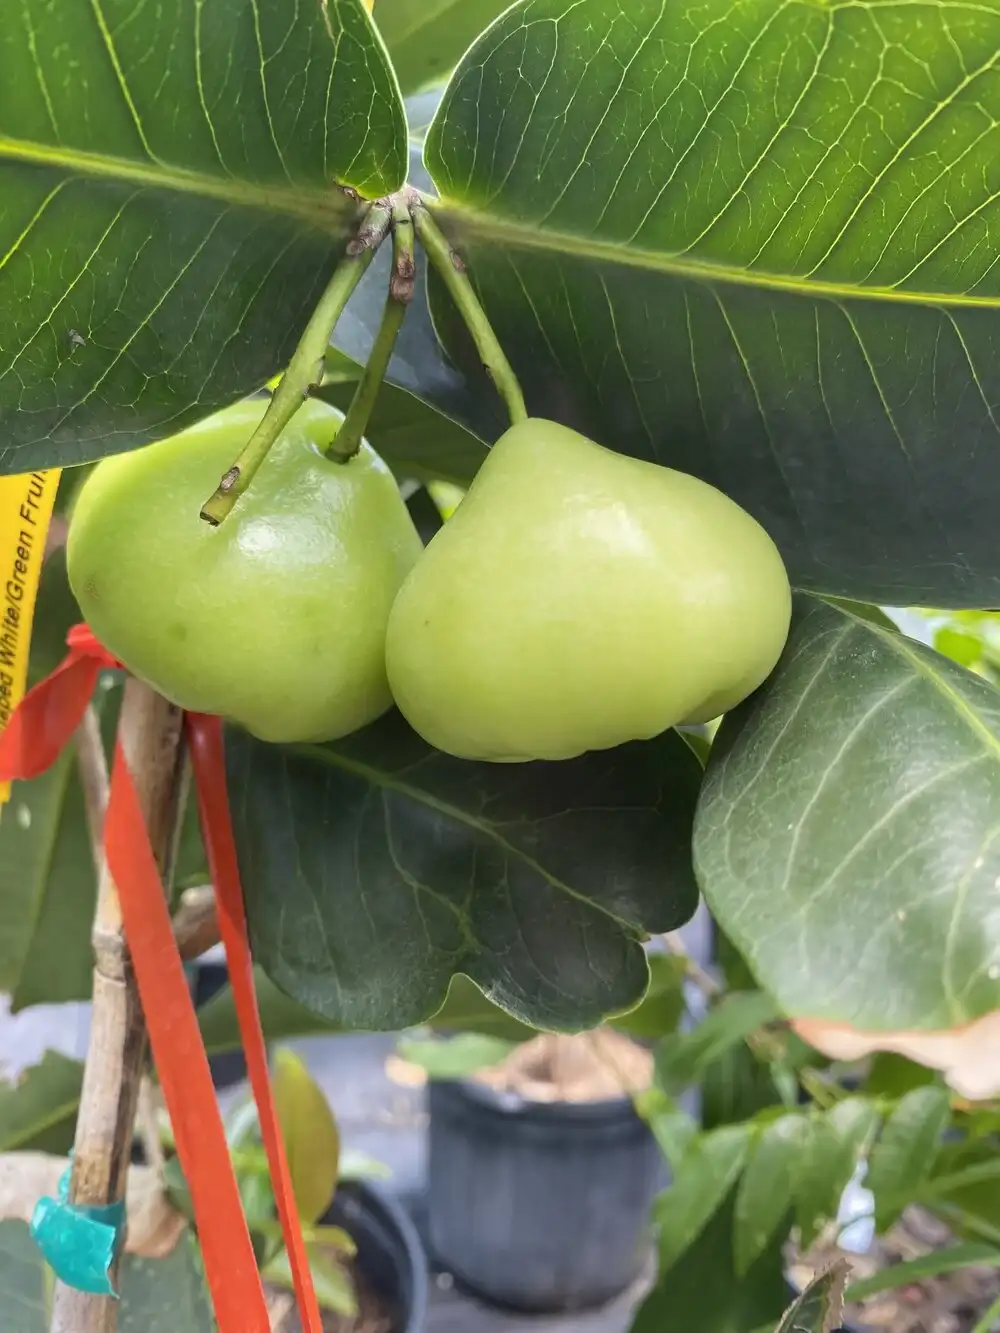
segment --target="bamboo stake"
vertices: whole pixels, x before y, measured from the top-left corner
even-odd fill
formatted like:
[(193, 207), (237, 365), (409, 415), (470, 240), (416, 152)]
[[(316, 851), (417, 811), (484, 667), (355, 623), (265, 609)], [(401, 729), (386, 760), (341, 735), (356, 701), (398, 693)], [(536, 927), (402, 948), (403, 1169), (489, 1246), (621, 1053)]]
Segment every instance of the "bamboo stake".
[[(100, 1206), (124, 1199), (146, 1042), (144, 1021), (124, 939), (118, 894), (103, 863), (93, 935), (95, 961), (92, 1026), (76, 1132), (70, 1198), (78, 1204)], [(147, 822), (154, 854), (166, 880), (175, 848), (184, 778), (181, 712), (146, 686), (131, 678), (127, 681), (118, 733), (135, 780), (139, 802)], [(113, 1333), (117, 1325), (117, 1301), (56, 1284), (50, 1333)], [(78, 759), (93, 827), (100, 827), (98, 800), (106, 794), (107, 770), (98, 730), (90, 720), (78, 731)]]

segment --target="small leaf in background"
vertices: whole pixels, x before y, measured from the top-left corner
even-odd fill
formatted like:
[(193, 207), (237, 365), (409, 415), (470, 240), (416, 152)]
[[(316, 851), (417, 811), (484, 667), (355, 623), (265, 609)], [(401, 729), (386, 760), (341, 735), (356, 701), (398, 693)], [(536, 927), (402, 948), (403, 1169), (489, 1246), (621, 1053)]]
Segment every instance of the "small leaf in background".
[(726, 994), (691, 1031), (668, 1038), (661, 1045), (657, 1053), (656, 1066), (657, 1080), (667, 1093), (678, 1094), (699, 1078), (700, 1072), (757, 1029), (778, 1017), (779, 1012), (773, 1000), (761, 991)]
[(646, 1121), (653, 1133), (664, 1159), (676, 1174), (684, 1157), (700, 1133), (698, 1122), (672, 1098), (656, 1086), (641, 1090), (634, 1098), (635, 1109), (642, 1119)]
[(313, 1225), (326, 1213), (334, 1197), (338, 1178), (340, 1143), (338, 1127), (328, 1101), (301, 1058), (290, 1050), (282, 1048), (275, 1052), (273, 1083), (275, 1103), (285, 1145), (299, 1215), (306, 1225)]
[(662, 1038), (675, 1031), (685, 1011), (684, 982), (688, 971), (685, 958), (670, 954), (651, 954), (648, 959), (650, 980), (646, 994), (637, 1007), (610, 1019), (610, 1026), (636, 1039)]
[(734, 1218), (734, 1261), (737, 1276), (742, 1277), (772, 1241), (792, 1203), (794, 1185), (799, 1175), (808, 1134), (806, 1117), (801, 1114), (788, 1114), (766, 1126), (759, 1132), (750, 1150), (750, 1158), (737, 1189)]
[(46, 1051), (40, 1063), (25, 1070), (19, 1078), (9, 1081), (0, 1081), (0, 1153), (29, 1149), (59, 1154), (67, 1152), (72, 1144), (82, 1085), (83, 1064), (50, 1050)]
[(374, 9), (375, 20), (384, 38), (403, 93), (409, 94), (450, 73), (467, 48), (491, 22), (509, 6), (509, 0), (405, 0), (377, 0)]
[(949, 1095), (940, 1085), (913, 1089), (903, 1097), (889, 1116), (871, 1156), (866, 1184), (875, 1196), (878, 1229), (884, 1232), (931, 1174), (950, 1112)]
[[(750, 964), (757, 979), (808, 1039), (832, 1056), (848, 1054), (833, 1039), (860, 1039), (879, 1048), (923, 1045), (925, 1063), (946, 1063), (952, 1085), (981, 1098), (1000, 1085), (1000, 1064), (995, 1060), (1000, 984), (994, 964), (1000, 955), (1000, 915), (995, 910), (1000, 844), (992, 833), (1000, 824), (1000, 691), (924, 646), (817, 599), (799, 597), (787, 650), (767, 684), (722, 722), (699, 800), (694, 839), (696, 871), (711, 911)], [(900, 736), (920, 736), (919, 763)], [(985, 1025), (977, 1040), (972, 1024), (977, 1018)]]
[(376, 1179), (386, 1180), (392, 1177), (392, 1169), (371, 1155), (356, 1148), (342, 1147), (338, 1177), (338, 1183), (343, 1182)]
[(798, 1298), (787, 1311), (774, 1333), (835, 1333), (840, 1326), (844, 1308), (844, 1290), (850, 1266), (844, 1261), (839, 1261), (810, 1282)]
[(661, 1268), (666, 1269), (673, 1265), (696, 1240), (726, 1197), (742, 1170), (748, 1150), (752, 1132), (748, 1125), (724, 1127), (698, 1137), (693, 1141), (679, 1162), (673, 1183), (657, 1199), (654, 1205), (654, 1217), (658, 1227), (658, 1239)]
[(733, 1190), (695, 1241), (670, 1270), (661, 1271), (655, 1286), (637, 1312), (629, 1333), (748, 1333), (762, 1329), (770, 1333), (788, 1302), (789, 1289), (785, 1277), (782, 1250), (788, 1226), (779, 1227), (774, 1240), (741, 1279), (733, 1272)]
[(860, 1302), (882, 1292), (922, 1281), (935, 1276), (969, 1267), (989, 1267), (1000, 1268), (1000, 1247), (979, 1243), (970, 1243), (935, 1251), (912, 1260), (897, 1263), (871, 1277), (853, 1283), (848, 1287), (845, 1298), (848, 1303)]
[(835, 1219), (843, 1193), (876, 1131), (880, 1117), (875, 1104), (861, 1097), (845, 1098), (827, 1111), (814, 1110), (808, 1121), (808, 1131), (795, 1181), (796, 1219), (800, 1232), (800, 1246), (807, 1249), (824, 1224)]
[(316, 1245), (308, 1245), (308, 1251), (311, 1271), (318, 1301), (322, 1307), (345, 1316), (357, 1315), (358, 1310), (356, 1294), (350, 1277), (346, 1271), (335, 1262), (335, 1256)]
[(479, 1071), (498, 1064), (517, 1048), (517, 1044), (495, 1037), (471, 1032), (458, 1034), (445, 1040), (435, 1039), (402, 1038), (397, 1046), (398, 1056), (423, 1070), (429, 1078), (446, 1080), (467, 1078)]
[(873, 1097), (885, 1097), (897, 1100), (914, 1088), (926, 1086), (935, 1082), (936, 1078), (934, 1071), (893, 1052), (877, 1052), (871, 1061), (864, 1086), (867, 1095)]

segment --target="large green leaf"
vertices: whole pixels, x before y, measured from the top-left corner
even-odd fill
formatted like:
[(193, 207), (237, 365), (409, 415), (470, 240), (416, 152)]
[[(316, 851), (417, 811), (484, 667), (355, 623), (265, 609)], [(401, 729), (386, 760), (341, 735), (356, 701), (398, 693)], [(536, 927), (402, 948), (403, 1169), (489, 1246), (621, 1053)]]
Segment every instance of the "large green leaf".
[(52, 5), (48, 0), (27, 0), (6, 17), (0, 37), (0, 313), (0, 472), (84, 461), (138, 445), (168, 433), (259, 386), (284, 364), (340, 252), (355, 209), (335, 187), (336, 182), (375, 197), (401, 185), (406, 163), (405, 121), (394, 75), (362, 0), (290, 6), (282, 0), (171, 0), (138, 7), (129, 0)]
[[(996, 453), (1000, 431), (1000, 267), (997, 263), (1000, 5), (931, 0), (858, 5), (732, 0), (524, 0), (494, 25), (462, 60), (425, 142), (427, 163), (490, 317), (523, 380), (531, 410), (578, 426), (605, 444), (698, 474), (731, 493), (775, 534), (797, 585), (878, 602), (984, 606), (1000, 604)], [(454, 319), (437, 292), (434, 304), (446, 342), (461, 355)]]
[(700, 777), (699, 763), (676, 734), (559, 764), (494, 765), (459, 761), (431, 749), (394, 712), (360, 733), (330, 745), (278, 747), (232, 731), (229, 740), (231, 798), (255, 956), (276, 984), (307, 1007), (354, 1028), (395, 1028), (426, 1020), (440, 1008), (453, 973), (464, 972), (493, 1000), (527, 1023), (572, 1029), (587, 1027), (639, 1003), (648, 983), (648, 970), (639, 936), (673, 928), (689, 917), (697, 901), (690, 863), (691, 820)]
[(996, 884), (1000, 876), (1000, 695), (994, 687), (923, 646), (823, 602), (801, 597), (784, 657), (766, 686), (723, 722), (708, 766), (695, 829), (695, 861), (699, 880), (714, 915), (784, 1012), (875, 1032), (952, 1029), (1000, 1006), (1000, 917), (996, 910)]
[[(145, 1260), (128, 1255), (123, 1263), (121, 1296), (117, 1311), (118, 1333), (215, 1333), (215, 1326), (195, 1241), (187, 1234), (165, 1259)], [(4, 1310), (4, 1333), (47, 1333), (53, 1281), (25, 1224), (18, 1221), (0, 1222), (0, 1302)]]
[(374, 17), (385, 40), (402, 90), (407, 93), (419, 90), (450, 72), (472, 41), (501, 13), (509, 7), (510, 0), (377, 0)]

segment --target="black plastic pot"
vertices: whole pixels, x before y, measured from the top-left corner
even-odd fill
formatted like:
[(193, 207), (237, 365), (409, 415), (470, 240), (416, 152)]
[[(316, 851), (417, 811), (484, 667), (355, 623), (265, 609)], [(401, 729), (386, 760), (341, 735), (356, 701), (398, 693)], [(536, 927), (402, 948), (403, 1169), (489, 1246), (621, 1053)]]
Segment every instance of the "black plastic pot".
[(665, 1168), (652, 1135), (627, 1098), (589, 1103), (533, 1103), (472, 1082), (434, 1081), (429, 1088), (430, 1124), (428, 1226), (433, 1255), (461, 1284), (493, 1304), (524, 1311), (549, 1312), (583, 1309), (608, 1302), (638, 1277), (648, 1257), (650, 1204), (665, 1182)]
[(410, 1219), (397, 1203), (375, 1187), (365, 1182), (352, 1182), (339, 1185), (333, 1206), (324, 1219), (325, 1224), (342, 1227), (356, 1242), (358, 1267), (374, 1291), (385, 1299), (395, 1314), (393, 1333), (421, 1333), (426, 1319), (428, 1297), (427, 1264), (422, 1244)]

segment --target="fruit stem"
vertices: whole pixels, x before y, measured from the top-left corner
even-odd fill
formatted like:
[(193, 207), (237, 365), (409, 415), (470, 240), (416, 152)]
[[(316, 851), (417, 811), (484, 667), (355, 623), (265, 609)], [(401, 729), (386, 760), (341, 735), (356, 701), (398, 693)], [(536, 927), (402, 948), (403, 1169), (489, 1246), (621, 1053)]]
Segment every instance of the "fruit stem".
[(345, 463), (358, 452), (372, 416), (415, 285), (414, 227), (409, 205), (403, 200), (394, 200), (391, 224), (393, 239), (393, 262), (387, 297), (380, 326), (345, 419), (325, 452), (334, 461)]
[(515, 374), (492, 328), (470, 280), (464, 263), (453, 249), (422, 199), (418, 199), (413, 205), (413, 218), (417, 237), (425, 250), (430, 261), (456, 305), (474, 341), (484, 368), (505, 403), (512, 424), (525, 420), (528, 415), (522, 391)]
[(202, 508), (201, 517), (215, 527), (223, 521), (249, 486), (271, 447), (314, 388), (321, 382), (325, 356), (334, 327), (382, 241), (388, 233), (392, 215), (388, 201), (379, 201), (369, 206), (354, 238), (348, 244), (345, 257), (338, 265), (308, 323), (259, 425), (232, 466), (222, 477), (218, 487)]

